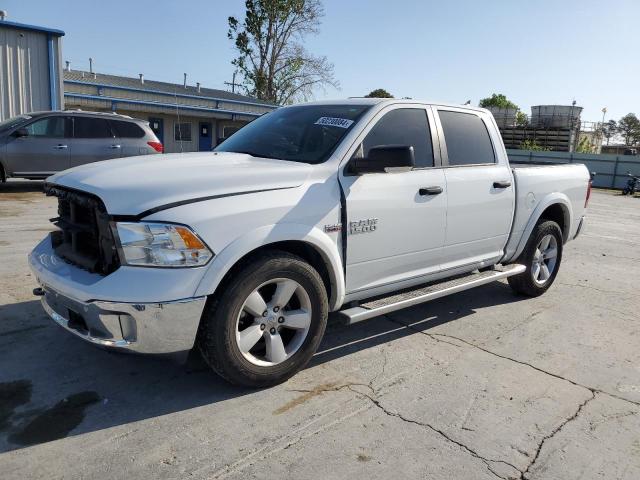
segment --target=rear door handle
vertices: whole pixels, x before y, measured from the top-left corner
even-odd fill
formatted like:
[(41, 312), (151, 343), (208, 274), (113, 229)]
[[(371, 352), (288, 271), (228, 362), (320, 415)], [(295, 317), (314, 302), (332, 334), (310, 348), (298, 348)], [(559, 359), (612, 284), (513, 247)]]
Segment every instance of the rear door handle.
[(443, 188), (440, 186), (429, 186), (431, 187), (427, 187), (421, 188), (419, 190), (419, 195), (422, 196), (433, 195), (437, 195), (443, 192)]
[(121, 148), (121, 145), (117, 144), (114, 144), (109, 147), (112, 149), (117, 149)]
[(53, 147), (55, 149), (67, 149), (68, 147), (68, 146), (63, 144), (59, 144)]
[(493, 182), (493, 188), (507, 188), (511, 186), (511, 181), (507, 180), (502, 180), (504, 181), (497, 181)]

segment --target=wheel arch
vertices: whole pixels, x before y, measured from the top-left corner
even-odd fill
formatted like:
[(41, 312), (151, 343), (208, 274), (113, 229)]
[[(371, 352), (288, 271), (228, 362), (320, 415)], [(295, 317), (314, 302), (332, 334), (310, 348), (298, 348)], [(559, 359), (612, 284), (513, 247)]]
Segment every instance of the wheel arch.
[(335, 310), (340, 307), (343, 301), (345, 290), (344, 277), (341, 258), (335, 241), (330, 238), (326, 233), (319, 231), (316, 227), (310, 230), (308, 226), (286, 224), (264, 227), (244, 235), (217, 253), (195, 292), (195, 296), (212, 295), (249, 260), (268, 250), (278, 250), (287, 252), (301, 257), (316, 269), (323, 280), (329, 299), (330, 310)]
[(517, 247), (513, 254), (509, 256), (509, 260), (501, 260), (505, 263), (518, 258), (524, 249), (531, 234), (535, 226), (541, 219), (552, 220), (558, 223), (562, 232), (563, 240), (563, 245), (569, 241), (571, 228), (573, 221), (573, 215), (570, 200), (565, 194), (557, 192), (548, 195), (542, 200), (538, 204), (531, 214), (524, 230), (521, 236)]

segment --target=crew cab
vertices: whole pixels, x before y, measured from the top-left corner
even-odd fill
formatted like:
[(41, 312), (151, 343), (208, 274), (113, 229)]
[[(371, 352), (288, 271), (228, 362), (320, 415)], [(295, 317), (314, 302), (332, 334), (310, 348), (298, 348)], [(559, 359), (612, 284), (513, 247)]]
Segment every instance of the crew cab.
[(344, 101), (316, 102), (280, 108), (253, 121), (210, 152), (133, 158), (94, 163), (65, 171), (46, 179), (45, 192), (58, 198), (57, 229), (30, 253), (29, 263), (40, 285), (35, 291), (52, 320), (86, 341), (109, 348), (143, 353), (164, 354), (198, 349), (214, 371), (235, 384), (265, 386), (282, 382), (304, 367), (319, 346), (330, 312), (337, 312), (349, 324), (504, 278), (517, 293), (537, 297), (552, 285), (560, 267), (564, 245), (581, 233), (590, 189), (590, 176), (584, 165), (511, 167), (494, 119), (486, 109), (409, 100), (353, 99)]

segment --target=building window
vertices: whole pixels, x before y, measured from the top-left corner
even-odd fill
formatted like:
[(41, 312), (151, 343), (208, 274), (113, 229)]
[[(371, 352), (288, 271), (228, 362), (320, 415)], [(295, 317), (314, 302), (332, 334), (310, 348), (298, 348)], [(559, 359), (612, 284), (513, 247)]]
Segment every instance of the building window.
[(185, 141), (190, 142), (192, 139), (191, 127), (191, 123), (174, 123), (174, 137), (175, 141)]
[(223, 129), (223, 138), (225, 138), (225, 139), (229, 137), (235, 133), (240, 129), (240, 127), (234, 126), (224, 126)]

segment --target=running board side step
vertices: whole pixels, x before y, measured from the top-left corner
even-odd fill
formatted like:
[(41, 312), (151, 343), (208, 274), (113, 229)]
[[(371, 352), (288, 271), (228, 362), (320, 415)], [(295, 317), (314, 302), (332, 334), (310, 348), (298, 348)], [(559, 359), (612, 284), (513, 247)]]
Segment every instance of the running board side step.
[(401, 309), (436, 299), (522, 273), (526, 270), (526, 266), (518, 264), (512, 264), (505, 266), (500, 266), (493, 270), (474, 273), (446, 281), (425, 286), (369, 301), (363, 303), (359, 306), (346, 309), (338, 312), (346, 324), (352, 324)]

